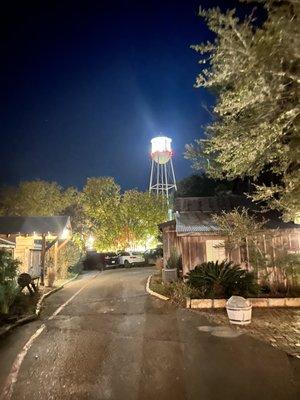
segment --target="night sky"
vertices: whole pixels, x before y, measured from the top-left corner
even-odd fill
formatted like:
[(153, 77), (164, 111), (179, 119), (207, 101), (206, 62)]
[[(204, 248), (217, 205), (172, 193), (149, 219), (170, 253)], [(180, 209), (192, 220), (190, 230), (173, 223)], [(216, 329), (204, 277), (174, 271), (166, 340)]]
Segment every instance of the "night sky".
[[(219, 3), (211, 0), (159, 1), (47, 1), (38, 1), (10, 1), (5, 10), (2, 5), (0, 27), (1, 63), (0, 67), (1, 89), (0, 128), (1, 132), (0, 169), (1, 184), (15, 184), (22, 180), (37, 178), (56, 181), (63, 186), (73, 185), (80, 188), (88, 176), (114, 176), (123, 189), (135, 187), (144, 191), (148, 185), (150, 169), (150, 138), (161, 133), (172, 138), (175, 155), (174, 162), (177, 179), (192, 174), (190, 163), (183, 158), (184, 145), (203, 135), (202, 125), (210, 118), (202, 104), (211, 105), (214, 98), (204, 90), (194, 89), (193, 85), (200, 66), (196, 63), (199, 57), (189, 46), (212, 38), (203, 21), (197, 17), (199, 4), (205, 7)], [(223, 8), (239, 5), (237, 1), (219, 1)]]

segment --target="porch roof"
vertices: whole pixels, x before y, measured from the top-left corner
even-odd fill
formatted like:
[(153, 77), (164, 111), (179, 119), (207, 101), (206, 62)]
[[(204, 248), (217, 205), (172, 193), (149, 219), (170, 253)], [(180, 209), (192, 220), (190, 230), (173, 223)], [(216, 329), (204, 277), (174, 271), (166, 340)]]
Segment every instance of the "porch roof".
[(0, 248), (13, 248), (15, 247), (15, 243), (6, 239), (0, 237)]

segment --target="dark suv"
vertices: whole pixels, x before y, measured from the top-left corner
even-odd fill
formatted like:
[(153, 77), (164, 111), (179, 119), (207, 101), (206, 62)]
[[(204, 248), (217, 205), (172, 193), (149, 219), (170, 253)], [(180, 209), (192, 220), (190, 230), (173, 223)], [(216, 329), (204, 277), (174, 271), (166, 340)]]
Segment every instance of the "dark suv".
[(112, 252), (107, 252), (105, 253), (99, 253), (100, 259), (101, 264), (105, 267), (103, 268), (111, 267), (115, 267), (119, 265), (118, 260), (118, 256), (116, 253)]

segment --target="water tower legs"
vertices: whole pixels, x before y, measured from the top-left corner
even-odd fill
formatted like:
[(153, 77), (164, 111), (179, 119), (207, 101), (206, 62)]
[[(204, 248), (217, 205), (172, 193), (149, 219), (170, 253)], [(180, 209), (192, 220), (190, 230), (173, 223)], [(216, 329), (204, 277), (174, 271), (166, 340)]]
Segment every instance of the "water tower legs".
[(176, 182), (173, 164), (172, 161), (172, 157), (168, 162), (163, 164), (157, 162), (152, 159), (151, 168), (149, 188), (149, 192), (159, 195), (160, 194), (168, 198), (172, 190), (177, 190)]

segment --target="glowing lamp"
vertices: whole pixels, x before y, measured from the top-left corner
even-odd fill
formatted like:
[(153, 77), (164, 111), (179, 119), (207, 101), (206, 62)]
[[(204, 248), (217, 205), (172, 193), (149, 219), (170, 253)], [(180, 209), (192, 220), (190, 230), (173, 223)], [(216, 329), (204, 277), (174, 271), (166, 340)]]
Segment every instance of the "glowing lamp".
[(86, 246), (88, 250), (92, 250), (93, 248), (94, 243), (94, 239), (93, 236), (90, 235), (87, 239), (86, 242)]
[(59, 238), (64, 240), (68, 238), (70, 234), (70, 233), (68, 228), (64, 228), (60, 236), (61, 237)]

